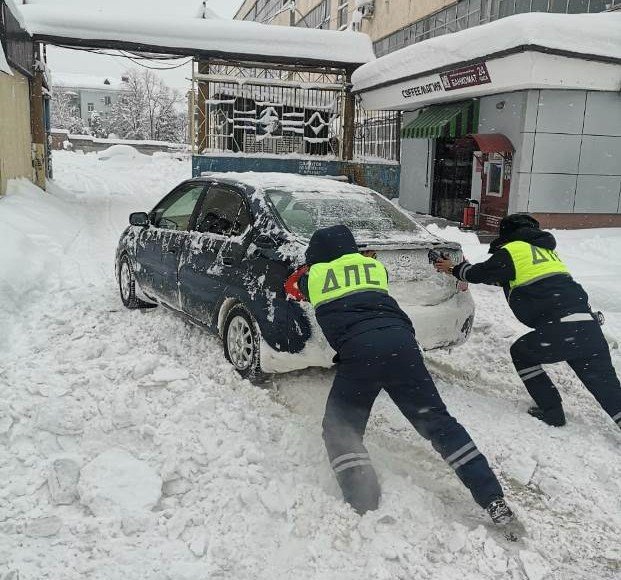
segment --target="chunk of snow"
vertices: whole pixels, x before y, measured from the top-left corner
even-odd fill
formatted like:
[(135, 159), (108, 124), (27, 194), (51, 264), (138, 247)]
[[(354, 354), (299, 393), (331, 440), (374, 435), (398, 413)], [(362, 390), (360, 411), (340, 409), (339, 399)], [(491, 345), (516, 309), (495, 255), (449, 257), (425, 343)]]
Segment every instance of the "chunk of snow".
[(81, 502), (88, 507), (97, 516), (101, 517), (144, 512), (153, 508), (160, 498), (162, 482), (158, 474), (145, 462), (137, 459), (124, 450), (118, 449), (111, 449), (99, 455), (93, 460), (82, 468), (78, 488)]
[(419, 75), (455, 64), (474, 60), (519, 47), (531, 45), (582, 54), (621, 59), (621, 13), (576, 14), (525, 13), (509, 17), (454, 33), (437, 37), (411, 45), (382, 57), (357, 69), (351, 78), (356, 92), (381, 84)]
[(25, 529), (26, 536), (34, 538), (47, 538), (56, 535), (60, 530), (62, 523), (60, 519), (56, 516), (47, 516), (49, 517), (44, 517), (33, 519), (27, 522)]
[(520, 559), (524, 567), (528, 580), (544, 580), (550, 574), (550, 569), (540, 554), (522, 549), (519, 553)]
[(53, 461), (48, 479), (48, 487), (50, 492), (52, 503), (56, 505), (68, 505), (73, 503), (78, 497), (77, 488), (80, 472), (80, 465), (75, 461), (68, 458), (61, 458)]
[(530, 482), (537, 467), (537, 462), (531, 457), (524, 455), (512, 455), (509, 458), (502, 462), (502, 469), (505, 474), (512, 479), (523, 485), (527, 485)]

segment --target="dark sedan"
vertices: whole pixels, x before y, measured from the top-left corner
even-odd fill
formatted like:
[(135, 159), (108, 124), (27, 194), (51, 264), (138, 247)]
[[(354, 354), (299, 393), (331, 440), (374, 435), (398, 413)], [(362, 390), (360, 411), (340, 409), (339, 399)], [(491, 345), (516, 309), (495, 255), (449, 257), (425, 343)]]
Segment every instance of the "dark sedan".
[(166, 196), (148, 213), (132, 213), (129, 226), (121, 236), (116, 255), (116, 271), (123, 303), (129, 308), (146, 308), (161, 303), (222, 336), (225, 356), (244, 377), (258, 378), (264, 373), (284, 372), (311, 366), (330, 366), (333, 354), (318, 328), (311, 307), (302, 301), (295, 284), (304, 264), (304, 249), (314, 229), (340, 223), (350, 226), (362, 250), (374, 250), (390, 272), (391, 292), (413, 319), (422, 348), (429, 349), (454, 346), (467, 340), (472, 324), (475, 306), (467, 289), (450, 278), (436, 273), (429, 263), (429, 249), (449, 254), (455, 261), (461, 258), (460, 246), (434, 236), (382, 196), (369, 189), (327, 179), (279, 173), (214, 174), (185, 181)]

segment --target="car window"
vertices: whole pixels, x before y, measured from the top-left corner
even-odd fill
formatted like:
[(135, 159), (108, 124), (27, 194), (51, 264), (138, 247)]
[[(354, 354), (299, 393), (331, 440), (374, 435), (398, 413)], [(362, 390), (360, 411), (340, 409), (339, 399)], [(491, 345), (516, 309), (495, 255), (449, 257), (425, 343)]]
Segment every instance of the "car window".
[(413, 233), (421, 231), (420, 226), (393, 206), (390, 202), (380, 195), (368, 190), (358, 189), (344, 189), (338, 192), (309, 190), (303, 191), (295, 191), (284, 189), (269, 189), (264, 191), (288, 229), (294, 233), (309, 237), (316, 229), (339, 224), (347, 225), (355, 235), (376, 238), (381, 238)]
[(203, 201), (197, 217), (195, 229), (202, 233), (212, 233), (230, 236), (238, 235), (244, 232), (250, 223), (250, 216), (242, 196), (232, 188), (216, 184), (209, 189)]
[(181, 188), (166, 199), (154, 210), (152, 221), (156, 227), (165, 229), (180, 230), (187, 230), (196, 205), (204, 189), (204, 184), (190, 184)]

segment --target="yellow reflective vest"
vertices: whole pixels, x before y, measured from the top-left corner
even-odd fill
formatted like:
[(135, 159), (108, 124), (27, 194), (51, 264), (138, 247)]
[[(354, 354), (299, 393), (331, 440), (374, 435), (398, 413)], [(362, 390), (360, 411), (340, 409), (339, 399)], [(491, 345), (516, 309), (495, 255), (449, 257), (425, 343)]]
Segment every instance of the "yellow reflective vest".
[(555, 251), (543, 248), (521, 241), (515, 241), (502, 246), (510, 253), (515, 269), (515, 276), (514, 280), (510, 281), (510, 289), (530, 284), (542, 279), (552, 276), (561, 274), (570, 275), (568, 269)]
[(372, 258), (366, 257), (358, 253), (345, 255), (331, 262), (314, 264), (309, 270), (308, 279), (308, 287), (309, 299), (313, 307), (356, 293), (369, 291), (388, 292), (388, 277), (385, 267), (378, 261)]

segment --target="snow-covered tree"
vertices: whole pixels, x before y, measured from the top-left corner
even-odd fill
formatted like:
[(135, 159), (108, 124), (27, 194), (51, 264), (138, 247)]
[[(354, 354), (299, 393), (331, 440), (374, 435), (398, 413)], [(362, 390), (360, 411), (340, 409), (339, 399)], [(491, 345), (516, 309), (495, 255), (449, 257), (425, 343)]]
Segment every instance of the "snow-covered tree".
[(78, 108), (75, 103), (75, 94), (62, 89), (54, 89), (51, 100), (51, 123), (53, 128), (67, 130), (73, 133), (81, 133), (83, 130), (83, 122), (79, 115)]
[(94, 137), (101, 138), (107, 138), (110, 132), (109, 123), (96, 111), (92, 113), (91, 112), (89, 126), (90, 132)]
[(185, 140), (185, 114), (181, 106), (183, 99), (179, 93), (166, 85), (158, 76), (148, 69), (142, 70), (131, 70), (126, 75), (126, 89), (112, 109), (109, 119), (110, 130), (126, 139), (143, 139), (181, 142)]

